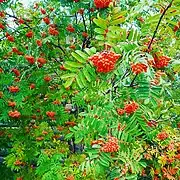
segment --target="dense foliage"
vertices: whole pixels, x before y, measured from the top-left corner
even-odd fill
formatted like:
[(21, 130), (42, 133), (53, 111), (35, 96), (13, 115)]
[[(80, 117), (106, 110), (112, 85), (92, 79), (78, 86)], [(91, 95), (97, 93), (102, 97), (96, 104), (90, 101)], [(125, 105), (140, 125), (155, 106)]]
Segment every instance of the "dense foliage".
[(0, 179), (33, 180), (95, 180), (152, 179), (156, 180), (161, 179), (175, 180), (180, 178), (180, 144), (179, 140), (180, 116), (180, 106), (179, 102), (180, 86), (179, 82), (180, 64), (179, 44), (180, 24), (179, 18), (180, 10), (180, 0), (174, 0), (120, 0), (59, 0), (43, 1), (36, 3), (31, 7), (25, 8), (19, 1), (4, 0), (0, 2), (0, 138), (0, 155), (5, 157), (0, 169)]

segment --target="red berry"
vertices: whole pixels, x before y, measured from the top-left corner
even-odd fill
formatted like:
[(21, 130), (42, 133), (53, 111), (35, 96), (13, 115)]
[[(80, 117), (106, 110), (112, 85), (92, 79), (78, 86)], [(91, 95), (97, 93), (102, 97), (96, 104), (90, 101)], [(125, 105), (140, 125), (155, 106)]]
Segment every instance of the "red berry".
[(82, 32), (82, 36), (86, 38), (87, 36), (88, 38), (88, 33), (84, 32)]
[(35, 84), (31, 83), (33, 84), (30, 84), (29, 88), (32, 89), (36, 88), (35, 87)]
[(20, 76), (20, 71), (17, 69), (13, 68), (12, 71), (17, 77)]
[(21, 18), (18, 20), (19, 25), (20, 24), (24, 24), (25, 21)]
[(3, 18), (5, 17), (5, 15), (4, 11), (0, 11), (0, 17)]
[(42, 65), (46, 64), (47, 62), (47, 60), (41, 57), (37, 59), (37, 62)]
[(30, 31), (26, 33), (26, 35), (28, 38), (32, 38), (33, 37), (33, 33), (34, 32)]
[(51, 81), (51, 77), (49, 76), (45, 76), (44, 79), (44, 81), (49, 82)]
[(179, 27), (176, 25), (175, 24), (173, 31), (175, 32), (179, 30)]
[(72, 49), (76, 49), (76, 46), (74, 45), (70, 45), (69, 48)]
[(15, 107), (16, 106), (16, 102), (10, 101), (8, 101), (8, 106), (11, 107)]
[(0, 25), (0, 29), (5, 29), (5, 27), (1, 22)]
[(46, 10), (41, 8), (40, 10), (42, 14), (46, 14)]
[(35, 60), (33, 56), (26, 55), (25, 58), (30, 64), (34, 64), (35, 62)]
[(13, 36), (9, 35), (7, 38), (10, 42), (14, 42), (15, 40)]
[(62, 64), (60, 67), (60, 70), (66, 70), (66, 69)]
[(42, 41), (40, 40), (36, 40), (36, 44), (40, 47), (42, 46)]
[(50, 19), (48, 17), (44, 17), (43, 20), (46, 24), (50, 24)]
[(83, 15), (84, 13), (84, 9), (82, 8), (81, 7), (78, 11), (79, 14)]
[(0, 68), (0, 73), (3, 73), (4, 72), (2, 68)]

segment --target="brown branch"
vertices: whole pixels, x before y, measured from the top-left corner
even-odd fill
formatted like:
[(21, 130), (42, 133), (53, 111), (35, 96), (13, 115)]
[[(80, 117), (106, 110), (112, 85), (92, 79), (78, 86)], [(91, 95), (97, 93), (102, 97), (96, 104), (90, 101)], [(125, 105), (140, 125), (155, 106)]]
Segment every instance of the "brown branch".
[[(7, 14), (8, 16), (17, 20), (19, 20), (17, 19), (19, 18), (14, 15), (12, 15), (6, 12), (6, 16)], [(23, 23), (29, 28), (32, 29), (30, 25), (26, 22)]]
[(148, 51), (150, 49), (152, 44), (157, 32), (161, 22), (165, 14), (170, 7), (171, 7), (174, 0), (172, 0), (169, 4), (164, 10), (160, 18), (155, 30), (152, 38), (148, 46)]

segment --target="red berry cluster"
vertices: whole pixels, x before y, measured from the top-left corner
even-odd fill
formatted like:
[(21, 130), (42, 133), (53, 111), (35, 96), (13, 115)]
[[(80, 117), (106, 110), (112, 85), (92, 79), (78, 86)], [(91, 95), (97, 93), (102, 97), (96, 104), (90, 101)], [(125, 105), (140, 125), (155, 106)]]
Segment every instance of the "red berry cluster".
[(19, 118), (21, 115), (21, 113), (16, 110), (14, 111), (9, 111), (8, 115), (10, 116), (8, 117), (15, 118)]
[(168, 66), (169, 62), (169, 61), (172, 59), (166, 56), (159, 56), (155, 55), (154, 58), (154, 67), (159, 68), (163, 68), (167, 66)]
[(50, 35), (57, 36), (59, 34), (58, 30), (55, 29), (57, 28), (50, 27), (49, 30), (48, 30)]
[(26, 55), (25, 58), (30, 64), (34, 64), (35, 62), (35, 58), (32, 56)]
[(46, 115), (53, 120), (55, 119), (55, 117), (56, 113), (52, 111), (48, 111), (47, 110)]
[(117, 152), (119, 150), (118, 139), (114, 137), (109, 137), (108, 142), (105, 143), (101, 149), (101, 151), (106, 152), (112, 152), (110, 153), (114, 152)]
[(130, 103), (125, 105), (124, 109), (127, 114), (131, 114), (135, 112), (139, 107), (139, 106), (136, 102), (132, 101), (134, 102), (130, 102)]
[(26, 37), (31, 38), (33, 37), (34, 33), (31, 31), (30, 31), (26, 33)]
[(139, 74), (143, 72), (147, 72), (147, 65), (146, 65), (142, 63), (135, 63), (137, 64), (132, 64), (131, 67), (132, 72), (136, 74)]
[(7, 38), (8, 41), (13, 42), (15, 41), (14, 37), (10, 35), (8, 35)]
[(5, 29), (5, 27), (1, 22), (0, 25), (0, 29)]
[(19, 87), (17, 86), (10, 86), (9, 88), (8, 86), (9, 92), (14, 93), (19, 92)]
[(167, 139), (169, 136), (166, 132), (162, 131), (164, 132), (160, 132), (157, 136), (158, 139), (162, 141), (163, 140)]
[(94, 3), (96, 7), (97, 8), (103, 9), (101, 8), (107, 8), (110, 4), (112, 1), (113, 0), (94, 0)]
[(167, 75), (165, 73), (160, 70), (158, 70), (155, 74), (155, 76), (153, 80), (151, 80), (151, 85), (155, 85), (154, 86), (159, 84), (160, 82), (161, 75), (162, 76)]
[(119, 115), (123, 115), (125, 113), (127, 114), (131, 114), (135, 112), (139, 107), (139, 105), (135, 102), (133, 101), (125, 105), (124, 109), (120, 108), (116, 108), (118, 109), (116, 110)]
[(75, 28), (70, 24), (66, 27), (66, 30), (73, 33), (74, 31), (75, 33)]
[(98, 53), (90, 57), (89, 60), (91, 60), (93, 62), (94, 66), (98, 67), (97, 68), (97, 72), (101, 72), (105, 73), (109, 72), (113, 70), (115, 66), (115, 64), (120, 57), (120, 55), (113, 52), (104, 51), (99, 53)]

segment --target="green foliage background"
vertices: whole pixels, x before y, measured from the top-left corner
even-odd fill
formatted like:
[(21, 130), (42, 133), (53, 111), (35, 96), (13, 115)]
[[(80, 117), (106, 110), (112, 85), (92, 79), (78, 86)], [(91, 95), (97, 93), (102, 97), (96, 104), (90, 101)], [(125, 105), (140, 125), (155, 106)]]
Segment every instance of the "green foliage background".
[[(179, 129), (180, 112), (179, 95), (180, 91), (179, 76), (180, 69), (179, 56), (179, 37), (180, 31), (173, 32), (174, 26), (178, 26), (180, 5), (180, 0), (169, 1), (161, 0), (151, 1), (141, 0), (115, 1), (106, 9), (96, 9), (92, 0), (81, 0), (76, 3), (71, 0), (65, 0), (39, 1), (38, 8), (30, 7), (25, 9), (19, 0), (0, 3), (0, 11), (5, 13), (5, 17), (0, 17), (0, 22), (6, 26), (4, 30), (0, 28), (0, 67), (3, 71), (0, 75), (0, 92), (4, 94), (0, 96), (0, 144), (1, 152), (5, 157), (4, 164), (0, 170), (2, 172), (10, 170), (11, 173), (0, 173), (1, 179), (12, 179), (21, 177), (26, 180), (38, 179), (47, 180), (61, 180), (70, 178), (89, 180), (99, 179), (103, 180), (126, 179), (178, 179), (180, 175), (179, 170), (173, 173), (179, 166), (179, 159), (174, 157), (180, 154)], [(121, 55), (113, 71), (106, 74), (97, 72), (95, 66), (87, 59), (93, 55), (104, 50), (111, 51)], [(161, 70), (165, 75), (161, 77), (158, 85), (151, 85), (158, 69), (147, 64), (157, 51), (171, 58), (170, 64)], [(101, 151), (101, 145), (92, 145), (93, 141), (98, 140), (107, 141), (108, 136), (113, 136), (117, 138), (120, 146), (119, 151), (115, 153), (106, 153)], [(139, 104), (139, 108), (134, 114), (121, 116), (117, 114), (116, 108), (123, 108), (125, 103), (133, 100)], [(135, 76), (131, 70), (131, 63), (144, 63), (148, 65), (148, 71)], [(24, 57), (30, 55), (36, 59), (43, 56), (48, 62), (40, 69), (37, 62), (31, 66)], [(58, 36), (48, 35), (49, 26), (41, 20), (46, 16), (48, 16), (59, 32)], [(8, 116), (10, 110), (18, 110), (21, 114), (20, 119), (13, 119)], [(168, 133), (168, 138), (163, 141), (158, 140), (157, 134), (164, 131)], [(19, 93), (10, 93), (7, 88), (12, 85), (20, 88)], [(21, 74), (18, 81), (14, 80), (15, 76), (11, 68), (17, 68)], [(55, 122), (45, 115), (47, 111), (56, 112)], [(148, 41), (152, 39), (154, 33), (156, 38), (151, 50), (147, 48)], [(6, 37), (6, 31), (15, 38), (15, 42), (9, 42)], [(74, 33), (68, 32), (65, 28), (71, 23), (75, 29)], [(26, 37), (26, 33), (31, 29), (35, 35), (31, 39)], [(23, 56), (12, 52), (12, 47), (17, 47), (19, 51), (23, 52)], [(7, 102), (11, 100), (17, 103), (15, 108), (9, 107)], [(24, 24), (13, 23), (21, 17), (25, 20)], [(50, 76), (52, 80), (48, 82), (44, 81), (44, 76)], [(18, 160), (25, 162), (20, 166), (13, 164)], [(42, 47), (37, 46), (36, 40), (42, 40)], [(46, 15), (41, 14), (40, 8), (46, 9)], [(149, 128), (148, 123), (155, 122), (155, 126)], [(28, 88), (31, 83), (35, 84), (35, 89)], [(84, 14), (79, 13), (80, 8), (84, 8)], [(83, 32), (87, 33), (89, 37), (82, 37)], [(163, 9), (166, 12), (160, 22)], [(58, 100), (60, 104), (54, 104), (54, 100)], [(45, 37), (40, 36), (42, 32), (46, 33)], [(40, 142), (37, 137), (44, 137)], [(74, 44), (75, 49), (70, 48)], [(156, 31), (159, 21), (160, 25)], [(43, 134), (44, 130), (48, 134)]]

